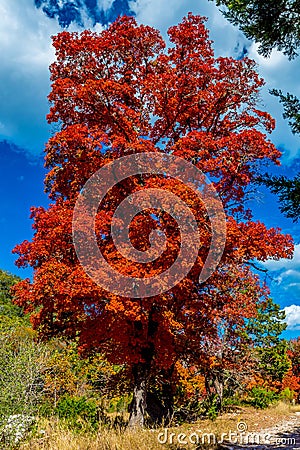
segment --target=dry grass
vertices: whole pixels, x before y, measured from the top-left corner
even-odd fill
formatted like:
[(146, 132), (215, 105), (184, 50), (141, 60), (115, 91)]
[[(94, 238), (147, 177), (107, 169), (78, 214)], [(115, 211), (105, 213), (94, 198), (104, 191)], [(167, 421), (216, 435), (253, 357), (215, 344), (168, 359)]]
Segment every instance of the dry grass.
[[(47, 435), (42, 439), (33, 439), (21, 447), (22, 450), (28, 449), (33, 450), (132, 450), (136, 449), (143, 450), (156, 450), (165, 447), (158, 443), (157, 436), (159, 431), (155, 430), (130, 430), (120, 431), (116, 430), (100, 429), (97, 436), (88, 434), (80, 435), (72, 432), (65, 429), (57, 423), (51, 421), (44, 429)], [(164, 448), (174, 448), (171, 445)]]
[[(21, 450), (124, 450), (131, 450), (135, 449), (144, 450), (151, 450), (166, 449), (170, 450), (185, 449), (195, 449), (197, 445), (189, 443), (189, 438), (193, 432), (201, 436), (205, 433), (213, 433), (218, 440), (222, 433), (236, 432), (238, 424), (242, 422), (246, 424), (248, 432), (257, 432), (264, 428), (268, 428), (287, 419), (295, 412), (300, 412), (300, 405), (296, 406), (291, 406), (284, 403), (280, 403), (274, 407), (261, 411), (256, 410), (252, 408), (241, 408), (236, 411), (226, 413), (219, 417), (213, 422), (209, 420), (202, 420), (192, 424), (186, 424), (176, 427), (168, 428), (167, 433), (168, 441), (164, 444), (159, 442), (158, 437), (160, 433), (165, 433), (165, 429), (125, 430), (110, 430), (104, 427), (101, 427), (97, 435), (86, 434), (80, 435), (66, 429), (56, 420), (41, 422), (39, 429), (43, 428), (45, 431), (45, 437), (40, 439), (34, 438), (29, 442), (22, 445)], [(180, 433), (184, 433), (187, 437), (188, 444), (183, 445), (178, 444), (178, 437)], [(207, 449), (217, 448), (211, 445), (207, 445)], [(161, 439), (165, 438), (165, 434), (161, 434)], [(171, 433), (175, 433), (173, 437), (170, 437)]]

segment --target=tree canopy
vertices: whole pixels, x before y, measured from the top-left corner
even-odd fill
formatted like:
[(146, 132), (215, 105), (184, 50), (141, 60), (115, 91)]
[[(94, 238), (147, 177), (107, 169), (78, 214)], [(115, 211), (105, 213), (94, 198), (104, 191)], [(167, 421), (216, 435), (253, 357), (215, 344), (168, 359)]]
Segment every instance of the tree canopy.
[[(209, 342), (220, 342), (222, 324), (226, 324), (228, 348), (234, 348), (241, 336), (241, 329), (248, 319), (256, 315), (259, 303), (268, 297), (268, 289), (250, 269), (249, 261), (292, 257), (293, 239), (276, 228), (267, 228), (262, 222), (254, 221), (246, 205), (252, 182), (267, 161), (278, 162), (280, 154), (261, 129), (272, 131), (274, 122), (270, 115), (257, 107), (258, 94), (263, 82), (256, 73), (254, 62), (248, 59), (215, 58), (202, 17), (189, 15), (176, 26), (171, 27), (168, 32), (171, 45), (168, 49), (159, 32), (151, 27), (137, 24), (133, 18), (122, 17), (99, 34), (88, 31), (77, 33), (62, 32), (53, 38), (57, 61), (51, 66), (52, 89), (49, 96), (52, 106), (48, 118), (49, 122), (57, 122), (60, 128), (49, 140), (46, 147), (46, 188), (53, 203), (47, 208), (32, 208), (34, 238), (17, 246), (14, 251), (19, 255), (18, 267), (31, 266), (34, 270), (33, 282), (24, 279), (15, 288), (16, 301), (31, 314), (31, 320), (43, 338), (58, 334), (79, 339), (82, 352), (101, 351), (114, 363), (126, 363), (132, 374), (133, 392), (130, 425), (143, 424), (147, 407), (147, 392), (153, 379), (158, 376), (168, 385), (180, 361), (186, 366), (213, 367), (216, 355), (210, 353)], [(210, 249), (212, 238), (212, 227), (205, 207), (188, 183), (180, 182), (168, 174), (168, 166), (162, 174), (142, 173), (123, 179), (109, 190), (99, 206), (95, 221), (95, 234), (98, 246), (107, 261), (119, 272), (131, 277), (149, 277), (157, 284), (157, 275), (172, 266), (180, 248), (180, 233), (170, 208), (166, 211), (159, 195), (155, 197), (155, 209), (145, 196), (142, 210), (134, 216), (129, 227), (129, 236), (135, 251), (145, 252), (152, 246), (151, 233), (153, 229), (166, 236), (166, 247), (156, 261), (137, 263), (127, 258), (115, 247), (111, 234), (112, 217), (120, 203), (132, 193), (148, 192), (150, 199), (153, 187), (173, 194), (181, 200), (176, 205), (176, 217), (187, 217), (183, 205), (193, 212), (202, 240), (195, 262), (187, 276), (172, 288), (152, 297), (133, 298), (108, 291), (89, 277), (79, 261), (74, 246), (72, 228), (74, 206), (87, 181), (98, 170), (123, 157), (140, 153), (174, 155), (192, 163), (211, 179), (224, 208), (227, 232), (225, 248), (218, 268), (206, 282), (200, 284), (199, 277)], [(89, 230), (83, 227), (79, 236), (83, 245), (88, 242)], [(126, 218), (118, 216), (119, 224), (126, 228)], [(228, 367), (235, 362), (228, 360)]]

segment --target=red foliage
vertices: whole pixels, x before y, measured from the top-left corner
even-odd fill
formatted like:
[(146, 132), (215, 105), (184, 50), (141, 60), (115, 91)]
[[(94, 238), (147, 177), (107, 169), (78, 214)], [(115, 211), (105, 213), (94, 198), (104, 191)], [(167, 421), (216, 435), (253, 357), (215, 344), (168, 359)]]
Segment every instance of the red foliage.
[[(46, 147), (46, 188), (54, 203), (46, 210), (39, 208), (32, 210), (35, 233), (31, 243), (26, 241), (13, 250), (19, 255), (17, 265), (34, 267), (34, 280), (19, 283), (15, 289), (17, 302), (32, 313), (32, 321), (43, 336), (59, 333), (80, 337), (82, 350), (101, 349), (115, 362), (126, 362), (130, 365), (146, 361), (153, 367), (166, 368), (185, 355), (189, 355), (193, 363), (216, 364), (212, 359), (217, 350), (219, 325), (224, 322), (231, 330), (231, 349), (246, 318), (255, 315), (257, 302), (264, 290), (246, 265), (249, 260), (288, 257), (292, 255), (292, 239), (276, 229), (267, 229), (263, 223), (253, 221), (251, 213), (245, 206), (247, 189), (259, 171), (259, 165), (268, 160), (277, 163), (280, 154), (261, 129), (272, 131), (274, 122), (270, 115), (256, 108), (257, 95), (263, 83), (255, 71), (255, 63), (249, 59), (215, 58), (201, 17), (190, 15), (168, 31), (172, 46), (167, 50), (158, 30), (137, 24), (133, 18), (123, 17), (99, 34), (88, 31), (78, 34), (64, 31), (53, 38), (57, 60), (51, 67), (52, 90), (49, 97), (52, 104), (48, 122), (58, 122), (61, 128), (49, 141)], [(166, 293), (150, 298), (134, 299), (117, 296), (102, 289), (87, 276), (77, 259), (72, 239), (72, 215), (75, 202), (81, 189), (92, 174), (109, 162), (128, 154), (151, 151), (171, 153), (190, 161), (211, 178), (224, 206), (227, 219), (227, 237), (225, 250), (219, 268), (202, 286), (197, 281), (210, 245), (211, 229), (203, 207), (194, 194), (172, 179), (148, 175), (126, 180), (109, 193), (97, 216), (96, 226), (101, 250), (119, 271), (140, 276), (164, 270), (171, 264), (179, 245), (176, 225), (169, 214), (161, 213), (155, 221), (147, 211), (136, 218), (131, 227), (131, 236), (140, 250), (149, 248), (149, 231), (158, 227), (167, 234), (170, 251), (159, 264), (145, 267), (126, 262), (113, 245), (109, 237), (112, 214), (121, 200), (130, 192), (157, 186), (172, 190), (189, 205), (198, 221), (202, 246), (193, 269), (181, 283)], [(231, 359), (224, 353), (223, 362)]]
[(289, 358), (291, 362), (291, 368), (286, 376), (283, 381), (282, 389), (287, 387), (296, 393), (298, 401), (300, 400), (300, 337), (296, 338), (298, 339), (294, 339), (289, 342), (289, 348), (287, 353)]

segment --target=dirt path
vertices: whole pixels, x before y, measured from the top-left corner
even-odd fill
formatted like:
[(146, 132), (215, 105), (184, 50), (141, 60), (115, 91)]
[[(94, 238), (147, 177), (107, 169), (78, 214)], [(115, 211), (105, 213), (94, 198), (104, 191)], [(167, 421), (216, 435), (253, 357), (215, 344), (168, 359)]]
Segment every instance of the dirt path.
[(241, 434), (237, 437), (234, 437), (231, 442), (227, 442), (221, 445), (219, 449), (234, 450), (239, 450), (243, 449), (248, 450), (261, 450), (284, 449), (291, 450), (300, 449), (300, 413), (295, 413), (287, 420), (285, 420), (269, 428), (263, 428), (258, 432), (254, 432)]

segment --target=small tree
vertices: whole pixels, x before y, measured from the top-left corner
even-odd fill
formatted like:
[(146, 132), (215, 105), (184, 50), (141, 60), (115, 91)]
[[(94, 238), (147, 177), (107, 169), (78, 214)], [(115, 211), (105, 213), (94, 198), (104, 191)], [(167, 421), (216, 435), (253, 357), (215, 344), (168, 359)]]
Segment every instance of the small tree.
[(30, 334), (21, 333), (19, 334), (12, 334), (0, 337), (1, 344), (0, 357), (0, 391), (1, 415), (22, 414), (28, 414), (37, 413), (38, 409), (38, 400), (41, 396), (43, 392), (43, 387), (42, 374), (46, 367), (46, 361), (47, 351), (43, 345), (39, 345), (34, 342)]
[(22, 323), (26, 323), (26, 319), (23, 312), (21, 308), (15, 305), (12, 300), (13, 298), (11, 291), (11, 287), (22, 280), (18, 277), (8, 273), (4, 271), (0, 270), (0, 332), (5, 329), (16, 326)]
[(19, 415), (27, 415), (37, 414), (39, 406), (43, 396), (43, 374), (47, 364), (47, 358), (48, 352), (44, 345), (34, 342), (34, 338), (35, 334), (29, 324), (29, 318), (25, 316), (21, 308), (13, 304), (13, 297), (10, 289), (17, 283), (21, 281), (19, 277), (12, 275), (0, 270), (0, 419), (2, 426), (10, 416)]

